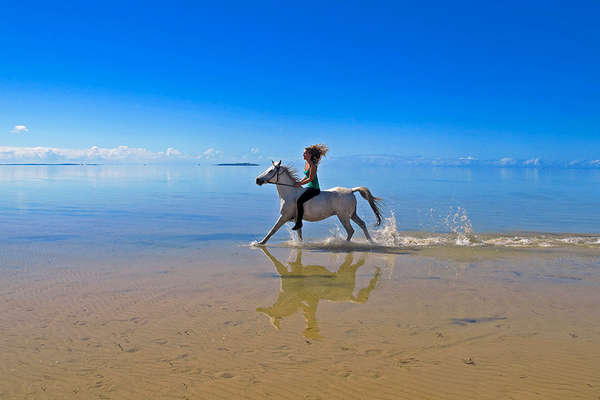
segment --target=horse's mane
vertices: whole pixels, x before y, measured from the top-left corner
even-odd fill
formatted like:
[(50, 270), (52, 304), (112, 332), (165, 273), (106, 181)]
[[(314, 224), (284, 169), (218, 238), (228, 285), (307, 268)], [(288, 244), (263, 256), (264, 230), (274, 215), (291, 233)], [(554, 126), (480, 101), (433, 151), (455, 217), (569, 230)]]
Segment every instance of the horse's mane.
[(300, 180), (298, 176), (298, 174), (295, 168), (292, 167), (287, 165), (283, 165), (282, 164), (281, 169), (285, 172), (292, 178), (296, 181), (298, 181)]

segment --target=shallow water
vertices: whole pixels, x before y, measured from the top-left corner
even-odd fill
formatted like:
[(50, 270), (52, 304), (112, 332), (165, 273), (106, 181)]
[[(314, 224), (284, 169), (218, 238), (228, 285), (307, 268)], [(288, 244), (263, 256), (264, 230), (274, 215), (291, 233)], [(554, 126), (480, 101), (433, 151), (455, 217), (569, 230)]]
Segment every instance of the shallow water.
[[(116, 240), (130, 244), (137, 242), (184, 246), (211, 239), (239, 243), (262, 238), (277, 218), (279, 203), (274, 185), (256, 186), (253, 180), (267, 167), (169, 166), (0, 166), (0, 229), (9, 241), (29, 240), (80, 241), (98, 243)], [(385, 201), (384, 214), (387, 218), (384, 226), (374, 230), (379, 244), (393, 246), (452, 245), (456, 244), (505, 246), (600, 246), (600, 170), (590, 170), (483, 168), (369, 168), (349, 170), (324, 163), (319, 174), (323, 187), (364, 185)], [(338, 236), (339, 222), (333, 217), (325, 221), (305, 224), (304, 233), (307, 238), (319, 240)], [(372, 227), (375, 218), (367, 203), (359, 197), (358, 212)], [(272, 240), (285, 241), (293, 237), (285, 226)], [(357, 231), (356, 238), (361, 239), (362, 233)]]
[[(376, 244), (367, 243), (359, 232), (350, 244), (334, 220), (306, 224), (306, 242), (298, 242), (286, 228), (265, 247), (250, 245), (267, 231), (276, 216), (278, 204), (273, 187), (257, 187), (253, 182), (260, 169), (143, 166), (5, 167), (0, 168), (0, 228), (4, 235), (0, 248), (0, 398), (64, 399), (91, 398), (135, 399), (160, 398), (452, 399), (542, 398), (547, 399), (591, 399), (600, 398), (600, 241), (595, 208), (598, 197), (595, 171), (494, 171), (438, 170), (361, 172), (332, 179), (324, 173), (320, 180), (351, 186), (365, 184), (387, 200), (386, 221), (380, 228), (371, 228)], [(372, 223), (369, 207), (359, 198), (359, 213)]]

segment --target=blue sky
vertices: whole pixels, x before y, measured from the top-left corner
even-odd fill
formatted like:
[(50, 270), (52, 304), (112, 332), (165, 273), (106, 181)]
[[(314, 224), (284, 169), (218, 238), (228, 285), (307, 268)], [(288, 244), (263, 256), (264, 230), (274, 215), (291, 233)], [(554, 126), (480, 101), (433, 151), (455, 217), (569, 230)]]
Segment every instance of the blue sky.
[(235, 160), (263, 157), (286, 158), (300, 156), (303, 146), (316, 142), (329, 143), (333, 157), (360, 154), (391, 154), (408, 157), (500, 159), (504, 157), (549, 160), (600, 159), (600, 2), (576, 2), (452, 2), (302, 2), (300, 6), (281, 6), (282, 2), (169, 2), (103, 2), (99, 4), (60, 4), (23, 1), (3, 6), (0, 40), (0, 145), (6, 153), (36, 146), (63, 149), (118, 149), (120, 145), (163, 156), (167, 153)]

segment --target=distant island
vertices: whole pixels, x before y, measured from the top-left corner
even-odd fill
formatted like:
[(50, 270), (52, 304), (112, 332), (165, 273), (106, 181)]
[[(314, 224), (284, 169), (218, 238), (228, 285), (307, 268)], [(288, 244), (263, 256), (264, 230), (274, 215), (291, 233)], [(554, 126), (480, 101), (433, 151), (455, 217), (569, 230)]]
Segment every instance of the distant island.
[(251, 163), (218, 163), (217, 166), (259, 166), (259, 164)]

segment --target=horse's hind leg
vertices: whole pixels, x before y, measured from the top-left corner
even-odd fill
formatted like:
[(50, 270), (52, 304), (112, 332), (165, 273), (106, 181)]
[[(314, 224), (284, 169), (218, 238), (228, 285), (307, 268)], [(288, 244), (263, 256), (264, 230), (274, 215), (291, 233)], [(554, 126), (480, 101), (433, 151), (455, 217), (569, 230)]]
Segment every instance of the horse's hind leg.
[(345, 229), (346, 229), (347, 233), (347, 241), (350, 241), (354, 233), (354, 229), (352, 227), (348, 218), (344, 216), (345, 217), (338, 215), (338, 218)]
[(365, 223), (360, 217), (358, 217), (356, 213), (354, 213), (351, 218), (363, 231), (365, 235), (365, 236), (369, 242), (373, 242), (372, 238), (370, 236)]

